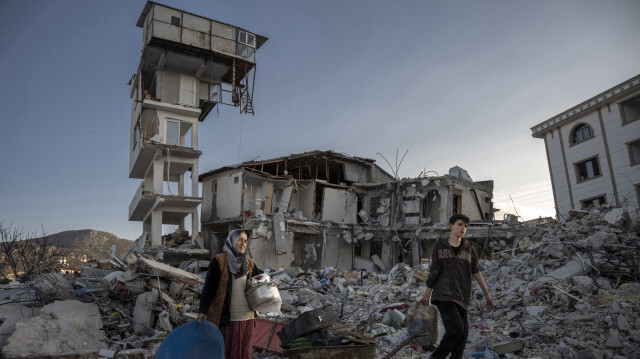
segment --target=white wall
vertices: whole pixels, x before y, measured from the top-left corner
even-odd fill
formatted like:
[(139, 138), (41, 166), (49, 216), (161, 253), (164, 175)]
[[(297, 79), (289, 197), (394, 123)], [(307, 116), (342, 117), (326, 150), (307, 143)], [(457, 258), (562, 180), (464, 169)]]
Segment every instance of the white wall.
[[(265, 267), (269, 267), (273, 269), (284, 268), (288, 268), (294, 260), (294, 255), (292, 250), (290, 250), (286, 253), (276, 255), (275, 241), (273, 237), (273, 232), (269, 231), (270, 238), (264, 237), (252, 238), (249, 245), (250, 253), (252, 258), (260, 269), (264, 269)], [(287, 248), (293, 248), (293, 243), (294, 237), (292, 232), (285, 232), (285, 240), (287, 243)]]
[(214, 180), (208, 179), (203, 181), (202, 188), (202, 196), (203, 200), (201, 208), (201, 222), (205, 222), (209, 221), (212, 214), (213, 198), (213, 194), (212, 192)]
[[(640, 207), (634, 185), (640, 184), (640, 165), (631, 166), (631, 160), (626, 143), (640, 139), (640, 120), (633, 121), (622, 125), (620, 110), (620, 106), (610, 106), (611, 112), (606, 109), (606, 107), (601, 110), (608, 142), (614, 176), (618, 191), (619, 200), (624, 203), (628, 204), (629, 209), (635, 209)], [(631, 96), (626, 98), (622, 101), (623, 102), (635, 96)]]
[(322, 212), (322, 221), (328, 221), (342, 223), (355, 224), (356, 222), (357, 197), (354, 193), (336, 189), (325, 187), (324, 192)]
[(243, 177), (241, 172), (236, 172), (234, 173), (229, 173), (217, 178), (216, 206), (217, 212), (217, 216), (221, 219), (225, 219), (236, 218), (242, 215), (242, 205)]
[(345, 269), (351, 269), (353, 266), (352, 260), (353, 256), (353, 244), (346, 243), (342, 238), (334, 235), (329, 235), (327, 232), (327, 240), (325, 245), (323, 263), (324, 267), (330, 266)]
[[(611, 104), (580, 117), (560, 127), (559, 131), (553, 130), (545, 134), (550, 166), (559, 212), (563, 217), (570, 209), (582, 207), (580, 201), (604, 194), (609, 205), (617, 205), (612, 183), (615, 181), (618, 193), (618, 199), (627, 203), (631, 209), (638, 207), (637, 197), (634, 185), (640, 183), (640, 165), (630, 166), (630, 159), (626, 143), (640, 139), (640, 121), (628, 123), (623, 126), (620, 113), (620, 106), (616, 104)], [(601, 176), (578, 183), (574, 164), (597, 155), (600, 168)], [(592, 128), (593, 138), (572, 145), (572, 130), (581, 123), (587, 124)], [(609, 158), (604, 140), (606, 136)], [(562, 147), (564, 147), (565, 158), (562, 157)], [(573, 197), (573, 203), (570, 199), (570, 190)], [(620, 101), (621, 102), (633, 97), (633, 95)], [(569, 186), (567, 182), (567, 171), (569, 178)], [(602, 115), (602, 125), (599, 119)]]
[(296, 191), (292, 197), (289, 207), (294, 208), (302, 212), (303, 216), (309, 219), (313, 219), (313, 211), (315, 200), (315, 193), (316, 187), (315, 182), (307, 182), (309, 183), (298, 182)]

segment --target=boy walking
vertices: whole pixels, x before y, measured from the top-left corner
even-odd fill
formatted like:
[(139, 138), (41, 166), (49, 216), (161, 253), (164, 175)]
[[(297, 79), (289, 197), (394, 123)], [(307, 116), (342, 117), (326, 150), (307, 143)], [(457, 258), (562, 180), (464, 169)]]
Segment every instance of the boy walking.
[(431, 359), (444, 359), (451, 353), (450, 359), (458, 359), (462, 358), (468, 335), (468, 320), (467, 311), (471, 298), (471, 276), (475, 279), (484, 293), (488, 309), (493, 311), (493, 303), (481, 273), (477, 254), (471, 243), (463, 238), (469, 223), (469, 218), (462, 214), (454, 214), (449, 221), (450, 236), (446, 239), (441, 239), (434, 245), (430, 270), (427, 282), (427, 289), (423, 297), (417, 303), (429, 305), (429, 301), (438, 308), (445, 328), (445, 333), (439, 345), (431, 355)]

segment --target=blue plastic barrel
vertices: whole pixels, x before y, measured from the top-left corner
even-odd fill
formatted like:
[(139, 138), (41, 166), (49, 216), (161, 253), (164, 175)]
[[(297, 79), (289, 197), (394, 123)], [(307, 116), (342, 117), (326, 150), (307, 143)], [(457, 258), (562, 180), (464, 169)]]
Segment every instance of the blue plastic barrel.
[(211, 359), (224, 359), (224, 341), (220, 330), (212, 323), (203, 319), (200, 324), (195, 320), (191, 321), (180, 326), (170, 333), (161, 344), (155, 356), (156, 359), (190, 359), (194, 358)]

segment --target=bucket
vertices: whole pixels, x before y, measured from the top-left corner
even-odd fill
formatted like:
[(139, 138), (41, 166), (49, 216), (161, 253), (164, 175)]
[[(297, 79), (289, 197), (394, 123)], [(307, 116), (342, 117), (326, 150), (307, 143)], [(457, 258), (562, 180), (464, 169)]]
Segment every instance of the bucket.
[(251, 309), (262, 313), (271, 312), (279, 312), (282, 304), (282, 300), (278, 289), (276, 283), (272, 282), (260, 282), (247, 290), (245, 294)]
[(416, 335), (411, 341), (412, 344), (423, 346), (432, 346), (438, 341), (438, 312), (435, 306), (414, 306), (409, 309), (406, 317), (409, 337)]

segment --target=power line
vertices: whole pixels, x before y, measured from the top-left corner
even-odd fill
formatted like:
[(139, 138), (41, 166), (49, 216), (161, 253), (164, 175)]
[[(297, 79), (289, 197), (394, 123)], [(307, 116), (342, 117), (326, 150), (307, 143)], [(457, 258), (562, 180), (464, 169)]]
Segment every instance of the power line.
[[(527, 191), (538, 188), (543, 187), (548, 187), (552, 185), (550, 184), (541, 184), (543, 185), (539, 185), (531, 187), (530, 187), (526, 189), (515, 191), (506, 191), (510, 194), (513, 194)], [(506, 195), (507, 197), (509, 196), (507, 195)]]
[[(519, 199), (523, 198), (540, 194), (545, 193), (552, 193), (552, 190), (550, 189), (548, 190), (540, 191), (523, 195), (521, 196), (517, 196), (511, 197), (514, 199)], [(498, 197), (498, 199), (494, 199), (494, 201), (496, 201), (505, 200), (509, 198), (509, 196), (505, 197)]]

